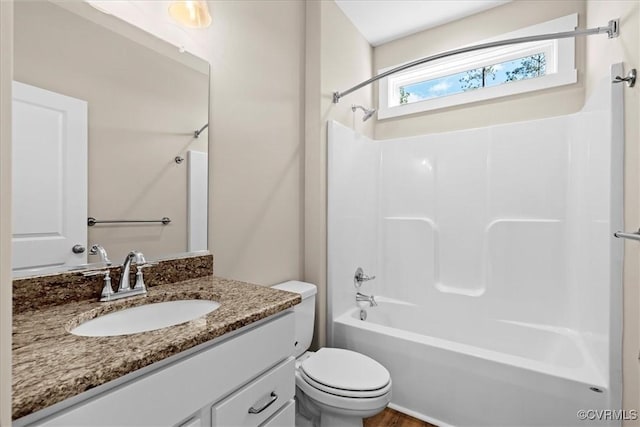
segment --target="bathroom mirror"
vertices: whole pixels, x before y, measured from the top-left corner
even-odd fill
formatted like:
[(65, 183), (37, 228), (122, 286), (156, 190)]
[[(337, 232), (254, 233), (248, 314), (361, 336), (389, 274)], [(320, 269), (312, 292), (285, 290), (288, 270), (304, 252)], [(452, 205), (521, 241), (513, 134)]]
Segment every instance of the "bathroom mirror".
[(15, 2), (15, 29), (13, 119), (13, 261), (14, 277), (67, 270), (100, 261), (100, 256), (90, 254), (92, 245), (102, 245), (115, 265), (131, 250), (141, 250), (148, 259), (159, 259), (185, 253), (207, 250), (207, 200), (209, 73), (208, 63), (117, 18), (100, 12), (83, 2), (54, 2), (41, 0)]

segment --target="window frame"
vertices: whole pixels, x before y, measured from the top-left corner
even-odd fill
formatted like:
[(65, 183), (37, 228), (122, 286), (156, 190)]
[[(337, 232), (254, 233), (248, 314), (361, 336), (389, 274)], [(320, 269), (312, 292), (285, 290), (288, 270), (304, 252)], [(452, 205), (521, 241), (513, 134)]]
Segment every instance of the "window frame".
[[(380, 80), (379, 88), (378, 119), (384, 119), (460, 105), (576, 83), (577, 79), (577, 71), (575, 67), (575, 38), (568, 38), (499, 47), (445, 58), (392, 75)], [(407, 85), (426, 81), (474, 69), (497, 64), (533, 55), (538, 53), (544, 53), (546, 58), (546, 72), (544, 76), (508, 82), (499, 85), (479, 88), (459, 93), (441, 96), (405, 104), (399, 104), (399, 88)], [(572, 31), (577, 27), (578, 14), (569, 15), (477, 43), (483, 43), (510, 38), (555, 32)], [(389, 67), (378, 71), (383, 72), (395, 67)]]

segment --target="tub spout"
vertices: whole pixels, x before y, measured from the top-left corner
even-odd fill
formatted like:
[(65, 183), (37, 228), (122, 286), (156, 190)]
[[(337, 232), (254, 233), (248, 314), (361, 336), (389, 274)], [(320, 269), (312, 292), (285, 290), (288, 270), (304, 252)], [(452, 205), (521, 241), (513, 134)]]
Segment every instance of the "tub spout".
[(356, 301), (359, 302), (368, 302), (370, 305), (370, 307), (377, 306), (377, 303), (373, 295), (369, 296), (363, 294), (359, 292), (357, 292), (356, 297)]

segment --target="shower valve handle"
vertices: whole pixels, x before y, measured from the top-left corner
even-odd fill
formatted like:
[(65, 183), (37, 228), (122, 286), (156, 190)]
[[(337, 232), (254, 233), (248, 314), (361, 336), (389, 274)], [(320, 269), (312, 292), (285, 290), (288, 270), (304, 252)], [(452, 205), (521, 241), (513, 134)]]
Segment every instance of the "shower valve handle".
[(366, 275), (361, 267), (358, 267), (354, 275), (354, 286), (359, 289), (361, 285), (362, 286), (363, 282), (375, 279), (376, 276), (370, 276)]

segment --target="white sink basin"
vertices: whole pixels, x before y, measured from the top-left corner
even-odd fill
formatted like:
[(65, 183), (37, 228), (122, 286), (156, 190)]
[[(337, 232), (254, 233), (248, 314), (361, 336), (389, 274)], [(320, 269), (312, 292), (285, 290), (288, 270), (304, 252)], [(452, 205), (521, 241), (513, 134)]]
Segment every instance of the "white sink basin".
[(176, 300), (165, 302), (148, 304), (130, 308), (106, 314), (85, 322), (70, 331), (74, 335), (96, 337), (126, 335), (159, 329), (193, 320), (213, 311), (221, 306), (218, 302), (207, 300)]

